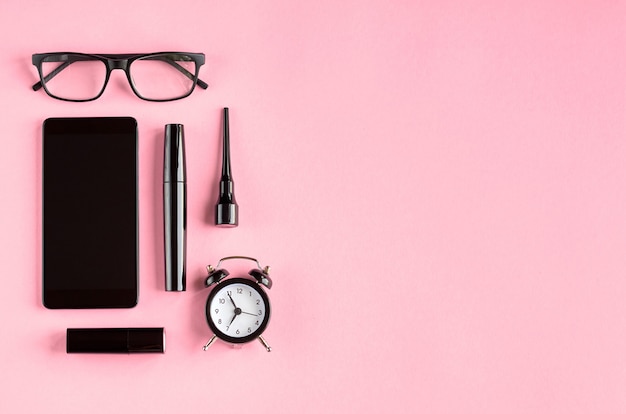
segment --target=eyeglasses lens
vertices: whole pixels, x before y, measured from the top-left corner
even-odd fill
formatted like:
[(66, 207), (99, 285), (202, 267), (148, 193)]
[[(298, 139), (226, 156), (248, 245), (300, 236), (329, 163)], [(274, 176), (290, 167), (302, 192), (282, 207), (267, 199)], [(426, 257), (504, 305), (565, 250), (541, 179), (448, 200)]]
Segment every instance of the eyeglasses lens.
[(167, 100), (180, 98), (189, 95), (195, 86), (197, 71), (196, 63), (191, 57), (183, 54), (157, 54), (138, 59), (131, 63), (129, 69), (133, 86), (137, 94), (145, 99), (156, 100)]
[(100, 94), (105, 84), (107, 72), (106, 64), (102, 61), (80, 55), (65, 54), (47, 57), (41, 64), (42, 76), (44, 80), (44, 85), (47, 91), (52, 95), (62, 99), (79, 100), (86, 100), (95, 98)]

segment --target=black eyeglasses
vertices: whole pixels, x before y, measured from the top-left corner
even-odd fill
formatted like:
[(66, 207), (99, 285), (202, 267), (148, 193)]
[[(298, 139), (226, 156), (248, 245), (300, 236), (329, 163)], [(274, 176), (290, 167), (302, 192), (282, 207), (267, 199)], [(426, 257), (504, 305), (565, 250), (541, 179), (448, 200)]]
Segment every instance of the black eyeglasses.
[(201, 53), (165, 52), (146, 54), (88, 54), (68, 52), (32, 54), (32, 62), (37, 68), (41, 80), (31, 87), (36, 91), (43, 87), (48, 95), (59, 100), (78, 102), (92, 101), (100, 97), (105, 89), (113, 69), (123, 70), (134, 93), (141, 99), (151, 101), (171, 101), (189, 97), (196, 85), (207, 90), (208, 84), (198, 78), (199, 69), (205, 62), (205, 55)]

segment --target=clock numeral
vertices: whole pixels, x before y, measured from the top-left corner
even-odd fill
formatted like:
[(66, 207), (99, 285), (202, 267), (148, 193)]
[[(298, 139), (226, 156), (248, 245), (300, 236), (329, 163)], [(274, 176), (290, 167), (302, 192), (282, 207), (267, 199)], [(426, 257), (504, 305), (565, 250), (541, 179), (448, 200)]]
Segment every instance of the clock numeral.
[(259, 320), (257, 320), (255, 324), (258, 325), (259, 325)]
[(257, 305), (261, 304), (260, 303), (260, 299), (257, 299), (256, 302)]
[(219, 312), (219, 308), (215, 308), (214, 310), (215, 314), (218, 314)]
[(262, 315), (262, 310), (259, 310), (258, 313), (259, 316)]
[(222, 324), (222, 319), (218, 319), (218, 324)]
[(219, 301), (220, 304), (224, 304), (225, 303), (225, 299), (224, 298), (220, 298)]
[(251, 333), (252, 331), (252, 330), (250, 327), (247, 329), (248, 333)]
[(236, 334), (240, 334), (240, 330), (238, 330), (240, 329), (236, 330)]
[(237, 288), (237, 292), (238, 294), (242, 294), (243, 293), (243, 289), (241, 288)]

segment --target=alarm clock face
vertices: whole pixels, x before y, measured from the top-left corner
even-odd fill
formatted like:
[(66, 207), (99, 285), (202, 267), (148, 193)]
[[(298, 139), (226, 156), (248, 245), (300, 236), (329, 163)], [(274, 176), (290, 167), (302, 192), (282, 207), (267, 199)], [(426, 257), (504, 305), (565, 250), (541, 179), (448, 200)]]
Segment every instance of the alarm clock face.
[(253, 340), (263, 333), (269, 321), (270, 313), (270, 306), (268, 296), (257, 283), (247, 279), (239, 278), (234, 278), (217, 284), (212, 290), (207, 300), (206, 309), (206, 314), (208, 325), (215, 335), (226, 342), (235, 343), (245, 343)]

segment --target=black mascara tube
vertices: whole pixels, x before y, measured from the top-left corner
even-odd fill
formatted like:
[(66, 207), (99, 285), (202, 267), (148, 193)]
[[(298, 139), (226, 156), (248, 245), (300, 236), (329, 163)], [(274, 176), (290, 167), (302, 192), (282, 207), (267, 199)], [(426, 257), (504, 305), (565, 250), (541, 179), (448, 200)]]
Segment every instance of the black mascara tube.
[(186, 174), (183, 124), (166, 124), (165, 129), (164, 158), (164, 186), (163, 190), (164, 210), (165, 278), (165, 291), (186, 291), (186, 285)]

